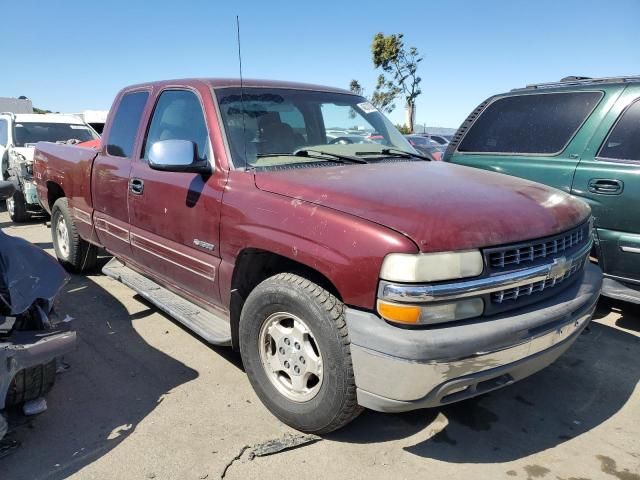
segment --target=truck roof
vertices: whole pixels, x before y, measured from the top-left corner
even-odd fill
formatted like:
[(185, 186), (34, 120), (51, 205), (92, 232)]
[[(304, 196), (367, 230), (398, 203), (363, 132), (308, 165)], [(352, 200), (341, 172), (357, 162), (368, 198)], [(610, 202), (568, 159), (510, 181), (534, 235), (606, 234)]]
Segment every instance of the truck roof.
[[(218, 88), (237, 87), (241, 86), (239, 78), (188, 78), (184, 79), (179, 79), (148, 82), (130, 86), (126, 88), (127, 90), (135, 87), (154, 86), (164, 87), (169, 86), (187, 86), (199, 83), (204, 83), (215, 89)], [(242, 87), (249, 87), (284, 88), (291, 89), (321, 91), (348, 94), (353, 94), (350, 91), (338, 88), (312, 84), (294, 82), (260, 79), (242, 79)]]

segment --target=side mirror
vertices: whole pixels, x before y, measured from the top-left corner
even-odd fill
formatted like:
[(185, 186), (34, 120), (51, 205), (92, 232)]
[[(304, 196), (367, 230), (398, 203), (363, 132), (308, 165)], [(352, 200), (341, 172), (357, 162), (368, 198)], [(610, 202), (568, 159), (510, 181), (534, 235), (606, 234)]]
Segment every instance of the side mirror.
[(13, 183), (12, 182), (4, 181), (0, 181), (0, 200), (5, 200), (9, 198), (13, 195), (15, 191), (15, 187)]
[(148, 157), (150, 168), (155, 170), (175, 172), (188, 172), (206, 174), (211, 173), (211, 167), (209, 162), (197, 159), (197, 149), (195, 143), (187, 140), (182, 140), (174, 139), (172, 140), (164, 140), (156, 142), (151, 146)]

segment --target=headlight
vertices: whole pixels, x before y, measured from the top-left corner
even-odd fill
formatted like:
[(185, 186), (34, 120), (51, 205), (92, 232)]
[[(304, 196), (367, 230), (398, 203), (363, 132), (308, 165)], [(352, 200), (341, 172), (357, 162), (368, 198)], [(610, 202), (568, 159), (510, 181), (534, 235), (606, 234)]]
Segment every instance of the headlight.
[(425, 254), (408, 254), (394, 253), (386, 256), (382, 265), (380, 277), (385, 280), (409, 283), (428, 282), (457, 279), (478, 276), (483, 272), (483, 259), (479, 250), (465, 250), (467, 251), (433, 253)]
[(483, 314), (484, 308), (484, 301), (480, 298), (471, 298), (455, 301), (429, 304), (413, 305), (400, 304), (382, 300), (378, 300), (377, 307), (378, 311), (383, 318), (391, 322), (399, 323), (409, 325), (429, 325), (470, 318), (477, 317)]

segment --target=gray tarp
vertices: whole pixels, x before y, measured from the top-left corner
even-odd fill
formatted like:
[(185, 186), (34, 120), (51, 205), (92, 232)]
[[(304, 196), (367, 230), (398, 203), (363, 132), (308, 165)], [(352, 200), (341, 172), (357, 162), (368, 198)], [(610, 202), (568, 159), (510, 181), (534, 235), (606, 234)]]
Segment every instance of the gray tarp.
[(9, 236), (0, 231), (0, 326), (5, 324), (6, 316), (15, 317), (21, 315), (36, 303), (44, 321), (39, 325), (29, 325), (33, 330), (16, 329), (11, 325), (0, 340), (0, 411), (4, 408), (8, 389), (14, 376), (21, 370), (39, 365), (45, 364), (71, 350), (75, 346), (76, 335), (68, 318), (62, 321), (51, 322), (51, 310), (54, 299), (69, 277), (55, 259), (41, 249), (21, 239)]
[(0, 313), (15, 315), (23, 313), (37, 300), (53, 300), (66, 281), (67, 275), (57, 261), (41, 249), (19, 238), (11, 237), (0, 231)]

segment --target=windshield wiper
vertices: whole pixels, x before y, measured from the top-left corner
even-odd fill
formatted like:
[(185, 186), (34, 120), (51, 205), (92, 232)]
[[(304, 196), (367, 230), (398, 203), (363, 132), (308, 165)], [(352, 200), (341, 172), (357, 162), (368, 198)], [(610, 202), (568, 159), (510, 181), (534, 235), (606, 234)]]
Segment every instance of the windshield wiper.
[(294, 155), (304, 157), (317, 158), (311, 154), (315, 153), (324, 156), (330, 157), (334, 159), (342, 161), (344, 163), (357, 163), (364, 164), (368, 163), (365, 159), (359, 158), (355, 156), (344, 155), (327, 152), (322, 150), (310, 149), (301, 149), (294, 152)]
[(386, 156), (405, 158), (418, 158), (425, 161), (433, 161), (430, 157), (423, 155), (406, 151), (400, 149), (392, 148), (385, 148), (380, 151), (374, 151), (356, 152), (356, 155), (361, 156), (385, 155)]
[(364, 164), (369, 163), (364, 159), (345, 155), (341, 155), (312, 149), (300, 149), (293, 153), (270, 153), (258, 154), (256, 158), (262, 158), (282, 156), (287, 157), (298, 157), (311, 158), (316, 160), (329, 161), (344, 164), (354, 164), (352, 163)]

